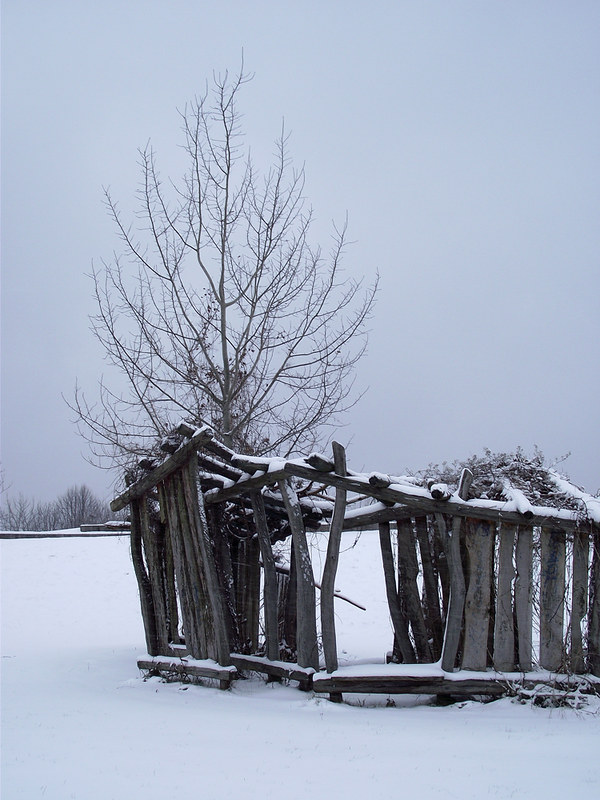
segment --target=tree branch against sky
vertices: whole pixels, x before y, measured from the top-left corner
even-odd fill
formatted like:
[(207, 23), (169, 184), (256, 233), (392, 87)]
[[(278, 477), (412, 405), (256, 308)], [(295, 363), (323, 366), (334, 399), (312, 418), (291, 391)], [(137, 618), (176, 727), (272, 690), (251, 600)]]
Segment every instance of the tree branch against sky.
[(121, 464), (144, 452), (181, 419), (212, 424), (228, 445), (243, 451), (288, 453), (314, 446), (341, 414), (355, 403), (354, 368), (366, 349), (366, 323), (373, 307), (378, 278), (366, 288), (342, 271), (342, 258), (346, 244), (346, 225), (333, 228), (330, 249), (324, 252), (310, 242), (312, 215), (304, 196), (304, 170), (295, 168), (288, 153), (288, 138), (282, 125), (271, 166), (264, 172), (257, 171), (246, 148), (237, 101), (249, 77), (241, 70), (236, 76), (215, 76), (210, 88), (181, 111), (187, 167), (180, 181), (162, 180), (151, 144), (140, 150), (138, 204), (133, 221), (126, 218), (108, 189), (105, 193), (106, 203), (122, 244), (121, 251), (92, 272), (97, 310), (91, 324), (109, 365), (122, 377), (113, 384), (101, 378), (96, 402), (91, 402), (77, 387), (73, 407), (95, 460)]

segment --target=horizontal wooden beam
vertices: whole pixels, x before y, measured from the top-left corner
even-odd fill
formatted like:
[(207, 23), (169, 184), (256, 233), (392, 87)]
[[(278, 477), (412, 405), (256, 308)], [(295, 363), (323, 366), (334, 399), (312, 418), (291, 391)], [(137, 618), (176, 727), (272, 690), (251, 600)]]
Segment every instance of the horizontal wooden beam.
[(157, 467), (131, 486), (122, 494), (113, 500), (110, 505), (112, 511), (116, 512), (129, 505), (131, 501), (140, 497), (164, 480), (183, 465), (199, 447), (214, 440), (209, 429), (200, 429), (193, 437), (183, 444), (180, 448)]

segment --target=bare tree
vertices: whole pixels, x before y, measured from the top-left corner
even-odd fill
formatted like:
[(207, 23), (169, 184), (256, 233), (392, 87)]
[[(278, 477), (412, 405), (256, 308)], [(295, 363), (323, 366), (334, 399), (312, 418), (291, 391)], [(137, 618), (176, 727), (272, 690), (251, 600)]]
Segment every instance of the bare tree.
[(86, 485), (72, 486), (54, 501), (40, 502), (20, 494), (15, 499), (7, 495), (0, 506), (0, 527), (5, 530), (16, 531), (45, 531), (80, 527), (80, 524), (102, 522), (114, 517), (107, 503), (97, 498)]
[(181, 112), (187, 168), (180, 182), (162, 182), (152, 146), (140, 150), (139, 206), (134, 223), (127, 222), (109, 191), (105, 201), (124, 247), (122, 252), (93, 272), (97, 312), (92, 326), (108, 361), (126, 380), (123, 392), (101, 379), (97, 403), (93, 404), (77, 388), (73, 407), (96, 459), (122, 463), (145, 451), (181, 419), (212, 424), (227, 444), (246, 452), (291, 451), (313, 446), (328, 425), (356, 401), (352, 373), (367, 344), (365, 325), (375, 299), (377, 276), (368, 289), (342, 273), (341, 259), (345, 246), (345, 228), (334, 228), (330, 250), (326, 255), (309, 243), (312, 214), (304, 200), (304, 170), (294, 168), (287, 153), (288, 138), (283, 130), (276, 144), (273, 164), (263, 176), (256, 171), (245, 144), (236, 100), (248, 78), (241, 72), (233, 78), (216, 76), (210, 89)]

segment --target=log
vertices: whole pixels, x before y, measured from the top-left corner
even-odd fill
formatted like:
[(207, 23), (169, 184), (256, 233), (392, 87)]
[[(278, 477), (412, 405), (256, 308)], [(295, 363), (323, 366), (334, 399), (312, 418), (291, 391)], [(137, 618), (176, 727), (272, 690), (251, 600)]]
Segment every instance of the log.
[(429, 694), (459, 696), (484, 695), (500, 696), (507, 693), (508, 683), (499, 679), (465, 678), (451, 680), (442, 676), (411, 676), (407, 675), (395, 676), (354, 676), (334, 675), (332, 676), (313, 678), (313, 691), (317, 693), (362, 693), (399, 694)]
[(264, 603), (265, 634), (267, 658), (276, 661), (279, 657), (278, 616), (278, 585), (275, 561), (271, 545), (263, 496), (258, 492), (253, 492), (251, 496), (252, 505), (262, 561), (264, 577), (264, 587), (263, 591)]
[[(372, 486), (369, 493), (373, 498), (391, 505), (398, 504), (404, 508), (397, 508), (397, 516), (401, 517), (407, 510), (417, 513), (432, 514), (442, 513), (462, 517), (475, 517), (496, 523), (500, 521), (518, 524), (524, 522), (521, 513), (506, 510), (503, 503), (499, 502), (495, 505), (488, 501), (479, 505), (477, 500), (470, 500), (466, 503), (457, 501), (451, 498), (444, 501), (436, 500), (419, 492), (419, 487), (414, 487), (414, 491), (400, 489), (395, 485), (387, 488), (379, 488)], [(282, 463), (281, 468), (243, 480), (233, 486), (209, 492), (205, 500), (206, 504), (222, 502), (239, 496), (250, 491), (294, 477), (333, 486), (344, 488), (349, 492), (364, 493), (368, 485), (363, 476), (351, 475), (345, 477), (336, 475), (335, 472), (322, 472), (296, 461)], [(546, 513), (534, 516), (530, 522), (535, 525), (544, 525), (553, 520), (566, 530), (574, 530), (579, 523), (576, 512), (569, 512), (567, 517), (565, 512), (557, 509), (555, 513)], [(396, 519), (396, 509), (391, 509), (392, 513), (390, 519)]]
[(208, 430), (202, 429), (197, 432), (195, 436), (179, 448), (179, 450), (157, 467), (131, 486), (123, 493), (112, 501), (110, 505), (112, 511), (116, 512), (130, 504), (133, 499), (143, 496), (148, 490), (153, 488), (177, 471), (180, 467), (186, 463), (195, 450), (210, 441), (211, 437)]
[(313, 453), (308, 456), (305, 460), (308, 465), (318, 472), (332, 472), (335, 468), (334, 462), (330, 461), (319, 454)]
[(141, 507), (144, 501), (137, 499), (131, 503), (131, 524), (130, 543), (133, 566), (138, 585), (142, 617), (148, 653), (153, 656), (159, 655), (159, 647), (156, 622), (151, 585), (145, 566), (143, 557)]
[[(452, 671), (455, 665), (463, 622), (463, 615), (466, 591), (461, 556), (460, 535), (462, 522), (460, 517), (454, 517), (451, 528), (448, 532), (446, 547), (450, 585), (450, 598), (446, 623), (446, 627), (442, 657), (442, 669), (446, 671)], [(466, 500), (473, 478), (472, 472), (465, 468), (462, 472), (457, 492), (461, 499)], [(440, 530), (446, 529), (446, 524), (442, 514), (438, 514), (435, 519)]]
[(163, 659), (140, 659), (137, 663), (138, 668), (153, 674), (163, 675), (167, 679), (173, 675), (196, 679), (205, 678), (218, 680), (220, 689), (225, 690), (229, 688), (231, 682), (236, 676), (235, 669), (228, 669), (218, 665), (198, 664), (190, 663), (184, 660), (178, 661), (171, 661)]
[(440, 658), (443, 644), (443, 630), (438, 587), (438, 578), (433, 562), (430, 547), (428, 517), (416, 517), (415, 526), (421, 559), (425, 599), (425, 604), (427, 611), (427, 625), (432, 643), (434, 661)]
[(230, 664), (230, 654), (231, 648), (228, 638), (224, 602), (224, 597), (219, 585), (214, 556), (210, 539), (204, 506), (202, 493), (198, 484), (198, 474), (197, 459), (194, 452), (186, 468), (182, 469), (183, 487), (190, 514), (190, 522), (194, 524), (201, 565), (208, 598), (214, 637), (215, 653), (214, 658), (219, 664), (226, 666)]
[(564, 643), (565, 566), (566, 552), (565, 532), (557, 528), (543, 528), (541, 532), (540, 640), (540, 664), (542, 668), (559, 672), (564, 665), (565, 648)]
[(167, 653), (169, 648), (169, 632), (165, 575), (165, 560), (164, 533), (157, 524), (153, 524), (149, 515), (148, 504), (145, 498), (141, 498), (139, 505), (139, 517), (143, 548), (152, 597), (156, 629), (156, 641), (159, 655)]
[(600, 526), (594, 525), (592, 531), (592, 564), (590, 578), (590, 610), (588, 622), (588, 655), (590, 672), (594, 675), (600, 677)]
[[(347, 496), (345, 489), (337, 487), (333, 515), (330, 526), (327, 551), (323, 571), (320, 602), (322, 639), (325, 662), (327, 671), (331, 673), (338, 668), (334, 605), (335, 585), (335, 579), (337, 571)], [(334, 467), (337, 474), (346, 475), (346, 451), (341, 444), (333, 442)]]
[(296, 664), (274, 660), (267, 659), (254, 655), (248, 655), (236, 653), (231, 653), (232, 664), (240, 671), (251, 671), (265, 674), (272, 678), (281, 678), (298, 681), (302, 690), (310, 690), (312, 687), (312, 680), (314, 673), (313, 669), (305, 669)]
[(408, 623), (401, 610), (399, 601), (395, 575), (395, 569), (391, 541), (389, 522), (384, 522), (379, 524), (379, 536), (387, 599), (396, 641), (404, 663), (414, 663), (416, 659), (414, 650), (408, 634)]
[(513, 563), (513, 552), (517, 527), (511, 524), (506, 524), (501, 526), (499, 533), (498, 576), (498, 584), (494, 632), (494, 642), (493, 661), (495, 669), (499, 671), (510, 671), (514, 670), (515, 652), (514, 621), (512, 589), (516, 575)]
[(533, 591), (533, 530), (531, 526), (519, 526), (518, 531), (515, 558), (516, 573), (515, 588), (515, 618), (517, 633), (517, 651), (519, 668), (524, 672), (531, 671), (533, 662), (532, 631), (533, 605), (532, 599)]
[(587, 531), (579, 530), (574, 533), (573, 544), (572, 598), (571, 627), (571, 644), (570, 661), (571, 671), (577, 674), (583, 674), (586, 670), (586, 660), (583, 641), (582, 624), (588, 609), (588, 584), (589, 562), (589, 536)]
[(305, 667), (319, 668), (319, 658), (316, 628), (316, 616), (314, 579), (302, 516), (302, 510), (295, 491), (289, 479), (279, 481), (279, 486), (287, 511), (293, 540), (297, 572), (297, 661), (300, 666)]
[(239, 540), (237, 551), (237, 561), (234, 565), (236, 572), (236, 603), (241, 651), (249, 654), (255, 653), (258, 648), (259, 620), (260, 610), (260, 546), (257, 538), (252, 537)]
[(465, 598), (464, 623), (464, 645), (462, 663), (462, 668), (466, 670), (485, 670), (488, 662), (488, 637), (490, 621), (491, 599), (493, 572), (492, 572), (494, 545), (494, 526), (488, 520), (467, 520), (465, 543), (468, 556), (468, 583)]
[(431, 663), (433, 659), (423, 612), (417, 581), (419, 573), (419, 569), (416, 552), (416, 544), (413, 529), (411, 522), (406, 521), (398, 524), (398, 593), (401, 607), (405, 609), (410, 623), (413, 635), (417, 657), (419, 663)]
[(164, 493), (169, 530), (173, 551), (175, 575), (179, 592), (185, 642), (191, 656), (196, 659), (204, 659), (208, 657), (208, 640), (205, 624), (204, 607), (206, 603), (196, 552), (189, 531), (189, 520), (183, 492), (181, 475), (176, 473), (169, 476), (164, 483)]

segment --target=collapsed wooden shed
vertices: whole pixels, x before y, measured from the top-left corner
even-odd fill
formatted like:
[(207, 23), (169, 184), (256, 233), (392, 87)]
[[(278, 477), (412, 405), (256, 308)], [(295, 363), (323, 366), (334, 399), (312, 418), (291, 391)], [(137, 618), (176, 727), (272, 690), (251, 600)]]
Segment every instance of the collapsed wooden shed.
[[(342, 446), (334, 444), (332, 460), (316, 453), (304, 459), (254, 458), (234, 453), (218, 441), (208, 426), (196, 429), (184, 424), (163, 445), (168, 454), (160, 463), (145, 460), (135, 481), (111, 504), (114, 511), (130, 506), (132, 556), (139, 589), (148, 653), (139, 667), (165, 674), (216, 678), (225, 689), (240, 671), (251, 670), (299, 681), (299, 685), (340, 699), (343, 692), (404, 692), (462, 694), (504, 693), (514, 683), (572, 681), (572, 676), (600, 677), (600, 502), (550, 471), (545, 477), (559, 503), (545, 504), (543, 497), (530, 498), (501, 471), (488, 497), (472, 497), (473, 472), (464, 468), (456, 487), (432, 480), (423, 485), (413, 478), (350, 472)], [(361, 528), (378, 529), (390, 617), (390, 664), (346, 672), (338, 664), (334, 610), (334, 585), (342, 531)], [(329, 538), (318, 601), (306, 531), (325, 530)], [(288, 566), (276, 563), (274, 544), (291, 539), (291, 558)]]

